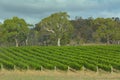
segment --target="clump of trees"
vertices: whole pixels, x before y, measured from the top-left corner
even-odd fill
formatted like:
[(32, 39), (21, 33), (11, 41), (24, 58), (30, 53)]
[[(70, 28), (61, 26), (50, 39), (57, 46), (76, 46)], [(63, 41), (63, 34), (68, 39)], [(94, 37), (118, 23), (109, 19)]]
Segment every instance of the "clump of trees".
[(28, 26), (27, 25), (27, 24), (24, 19), (21, 19), (17, 17), (13, 17), (12, 19), (6, 19), (3, 24), (0, 25), (0, 38), (1, 36), (0, 40), (0, 44), (4, 46), (4, 45), (7, 46), (13, 46), (11, 45), (15, 46), (14, 45), (17, 47), (20, 45), (27, 45), (27, 38), (29, 30)]
[(87, 18), (89, 19), (84, 19), (81, 17), (76, 17), (76, 19), (71, 21), (71, 22), (73, 25), (75, 29), (74, 33), (72, 34), (74, 34), (74, 38), (73, 38), (76, 43), (77, 41), (77, 44), (88, 43), (97, 43), (101, 44), (99, 43), (110, 44), (120, 44), (120, 19), (118, 17), (114, 18), (115, 17), (111, 18), (98, 18), (94, 19), (91, 17)]
[[(30, 46), (34, 45), (47, 46), (51, 46), (72, 45), (78, 45), (91, 43), (108, 44), (120, 44), (120, 20), (118, 17), (108, 18), (97, 18), (95, 19), (91, 17), (84, 19), (81, 17), (77, 17), (73, 20), (70, 20), (69, 18), (70, 16), (65, 12), (59, 12), (57, 13), (51, 14), (51, 15), (41, 20), (39, 23), (35, 24), (35, 27), (33, 27), (33, 25), (29, 24), (27, 24), (25, 20), (17, 17), (14, 17), (10, 19), (6, 19), (3, 23), (0, 23), (0, 46), (17, 46), (15, 47), (22, 46)], [(32, 26), (32, 29), (31, 27)]]

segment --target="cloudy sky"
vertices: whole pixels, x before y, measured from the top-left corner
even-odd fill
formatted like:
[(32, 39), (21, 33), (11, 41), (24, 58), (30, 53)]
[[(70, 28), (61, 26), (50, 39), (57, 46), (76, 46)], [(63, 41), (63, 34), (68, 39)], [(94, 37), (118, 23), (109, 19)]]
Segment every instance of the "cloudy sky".
[(71, 19), (74, 19), (76, 15), (77, 16), (82, 16), (83, 18), (94, 17), (94, 18), (99, 17), (120, 17), (120, 0), (0, 0), (0, 22), (4, 21), (5, 19), (10, 18), (14, 16), (19, 16), (17, 17), (23, 18), (29, 23), (30, 23), (34, 24), (39, 22), (42, 18), (46, 17), (51, 14), (55, 12), (64, 11), (68, 12), (68, 13), (71, 17)]

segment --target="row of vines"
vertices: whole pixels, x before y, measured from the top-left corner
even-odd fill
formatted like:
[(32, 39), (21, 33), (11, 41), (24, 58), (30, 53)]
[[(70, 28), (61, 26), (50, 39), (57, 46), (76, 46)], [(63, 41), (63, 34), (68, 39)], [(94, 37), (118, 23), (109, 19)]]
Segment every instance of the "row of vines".
[(111, 67), (117, 70), (120, 70), (120, 46), (113, 45), (109, 46), (79, 46), (73, 47), (74, 46), (69, 46), (63, 47), (65, 46), (59, 47), (52, 46), (48, 47), (40, 47), (36, 46), (28, 47), (20, 47), (0, 48), (0, 61), (1, 69), (3, 66), (3, 68), (11, 70), (15, 68), (23, 70), (28, 68), (28, 66), (30, 70), (31, 69), (40, 70), (42, 65), (43, 68), (51, 70), (55, 67), (60, 70), (67, 70), (69, 65), (73, 69), (77, 70), (81, 70), (83, 67), (83, 66), (87, 69), (94, 71), (97, 71), (97, 68), (107, 71), (111, 71)]

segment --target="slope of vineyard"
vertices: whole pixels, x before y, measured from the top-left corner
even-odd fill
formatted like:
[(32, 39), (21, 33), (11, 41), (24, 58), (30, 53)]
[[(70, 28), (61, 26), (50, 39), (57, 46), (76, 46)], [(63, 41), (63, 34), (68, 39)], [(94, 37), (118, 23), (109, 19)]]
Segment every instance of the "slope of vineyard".
[(49, 47), (41, 47), (37, 46), (27, 47), (16, 47), (4, 48), (0, 48), (0, 64), (1, 69), (4, 68), (9, 70), (18, 69), (22, 70), (30, 68), (29, 69), (41, 70), (41, 66), (46, 69), (53, 70), (55, 67), (60, 70), (67, 70), (69, 65), (72, 69), (79, 70), (83, 68), (83, 66), (87, 69), (94, 71), (97, 71), (97, 68), (107, 71), (111, 71), (111, 67), (117, 70), (120, 70), (120, 46), (114, 45), (110, 45), (112, 46), (80, 46), (72, 47), (74, 46), (60, 47), (51, 46)]

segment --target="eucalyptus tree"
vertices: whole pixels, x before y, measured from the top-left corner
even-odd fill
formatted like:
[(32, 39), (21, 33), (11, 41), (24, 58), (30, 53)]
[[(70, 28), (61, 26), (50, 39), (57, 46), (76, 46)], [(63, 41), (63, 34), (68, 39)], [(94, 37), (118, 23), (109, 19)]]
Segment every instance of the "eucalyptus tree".
[(98, 29), (96, 30), (96, 34), (99, 38), (104, 39), (107, 43), (108, 44), (112, 43), (118, 39), (119, 39), (120, 35), (119, 37), (120, 30), (119, 32), (120, 28), (117, 22), (110, 18), (104, 18), (106, 19), (102, 18), (97, 18), (95, 21), (97, 25), (98, 23)]
[(69, 15), (65, 12), (60, 12), (52, 14), (51, 15), (43, 19), (42, 20), (38, 25), (38, 27), (40, 27), (49, 32), (52, 33), (51, 35), (55, 36), (53, 37), (57, 39), (57, 45), (60, 46), (61, 44), (61, 40), (65, 35), (65, 37), (69, 37), (71, 32), (73, 31), (73, 27), (70, 22), (69, 19)]
[(17, 47), (24, 42), (28, 41), (27, 40), (27, 36), (29, 31), (29, 29), (26, 22), (24, 21), (26, 20), (16, 17), (11, 18), (13, 19), (6, 19), (3, 24), (1, 28), (2, 28), (2, 33), (5, 35), (3, 35), (7, 41), (11, 43), (14, 42), (15, 42), (16, 47)]

